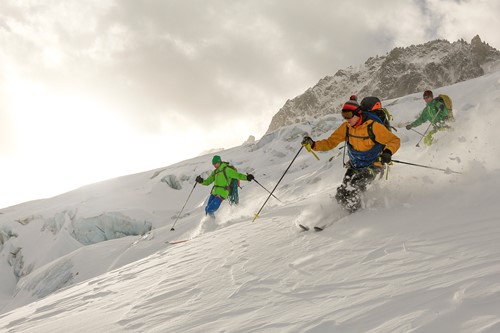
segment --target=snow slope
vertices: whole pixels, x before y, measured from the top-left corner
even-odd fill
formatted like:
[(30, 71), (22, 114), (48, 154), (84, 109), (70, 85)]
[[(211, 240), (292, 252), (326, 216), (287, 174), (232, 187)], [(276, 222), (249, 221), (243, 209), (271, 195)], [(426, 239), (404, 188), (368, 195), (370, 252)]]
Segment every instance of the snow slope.
[[(331, 198), (344, 173), (338, 149), (320, 155), (320, 162), (303, 150), (275, 192), (281, 202), (271, 198), (255, 222), (250, 222), (269, 194), (256, 184), (242, 182), (239, 207), (222, 206), (215, 224), (203, 217), (203, 205), (210, 188), (192, 185), (197, 174), (205, 176), (211, 171), (210, 154), (161, 169), (94, 184), (57, 197), (2, 209), (0, 217), (1, 313), (0, 331), (13, 332), (391, 332), (500, 332), (500, 209), (498, 202), (500, 179), (499, 146), (496, 129), (500, 122), (500, 71), (492, 74), (434, 91), (448, 93), (454, 100), (456, 122), (454, 131), (439, 133), (437, 143), (431, 147), (416, 147), (419, 135), (402, 127), (424, 107), (419, 93), (384, 102), (393, 114), (403, 144), (395, 159), (463, 172), (459, 175), (399, 164), (391, 167), (388, 180), (382, 179), (366, 192), (363, 211), (347, 216)], [(272, 189), (299, 149), (301, 137), (307, 132), (315, 138), (325, 138), (342, 121), (337, 114), (310, 123), (287, 127), (267, 135), (257, 142), (221, 152), (223, 159), (231, 161), (243, 172), (252, 172), (263, 186)], [(299, 231), (298, 224), (333, 224), (321, 233)], [(173, 232), (170, 228), (192, 189), (193, 193)], [(187, 242), (173, 245), (165, 242), (178, 239), (191, 239)]]

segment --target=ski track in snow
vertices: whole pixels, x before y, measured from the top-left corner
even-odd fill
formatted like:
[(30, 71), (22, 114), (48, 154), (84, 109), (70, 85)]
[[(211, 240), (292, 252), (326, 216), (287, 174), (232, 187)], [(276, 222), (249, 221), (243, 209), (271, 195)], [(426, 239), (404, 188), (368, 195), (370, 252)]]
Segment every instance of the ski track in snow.
[[(180, 246), (169, 247), (147, 258), (60, 292), (57, 303), (44, 304), (44, 300), (28, 306), (33, 311), (29, 319), (12, 320), (6, 327), (38, 327), (38, 318), (52, 318), (52, 323), (62, 320), (67, 323), (68, 318), (111, 316), (116, 319), (109, 326), (100, 328), (110, 332), (162, 330), (169, 331), (215, 331), (223, 325), (230, 331), (238, 331), (232, 322), (243, 324), (247, 332), (291, 330), (310, 332), (324, 332), (334, 329), (349, 331), (369, 331), (370, 326), (382, 331), (401, 329), (400, 320), (435, 324), (420, 327), (425, 330), (440, 326), (435, 321), (448, 323), (447, 316), (464, 305), (473, 306), (475, 293), (483, 293), (484, 283), (497, 277), (491, 275), (491, 264), (500, 265), (499, 253), (490, 253), (500, 229), (493, 217), (474, 220), (474, 227), (452, 229), (453, 222), (436, 229), (434, 234), (412, 235), (411, 231), (397, 236), (379, 238), (383, 233), (370, 226), (366, 219), (355, 219), (352, 224), (339, 224), (320, 233), (297, 233), (285, 219), (266, 220), (260, 225), (265, 231), (249, 242), (246, 235), (254, 231), (250, 223), (241, 226), (236, 233), (227, 228), (221, 229), (218, 234), (208, 233)], [(489, 301), (499, 304), (500, 284), (489, 285)], [(309, 309), (299, 319), (287, 310), (296, 306)], [(387, 322), (372, 314), (386, 313), (399, 314), (392, 320)], [(221, 247), (213, 238), (230, 236), (225, 247)], [(376, 246), (366, 239), (377, 238)], [(201, 247), (211, 254), (208, 259)], [(292, 237), (278, 237), (280, 232)], [(269, 255), (269, 248), (273, 249), (274, 256)], [(185, 330), (187, 321), (191, 329)], [(104, 301), (111, 297), (115, 302)]]

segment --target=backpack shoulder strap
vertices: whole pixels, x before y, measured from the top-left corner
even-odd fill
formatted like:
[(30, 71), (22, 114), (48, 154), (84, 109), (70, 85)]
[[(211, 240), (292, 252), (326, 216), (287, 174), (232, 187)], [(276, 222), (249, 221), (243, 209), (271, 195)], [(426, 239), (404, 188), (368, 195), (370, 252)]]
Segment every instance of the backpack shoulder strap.
[(226, 170), (228, 168), (232, 169), (236, 171), (237, 171), (236, 167), (235, 167), (232, 165), (226, 162), (224, 163), (226, 163), (224, 168), (222, 170), (223, 173), (225, 178), (226, 178), (226, 180), (229, 184), (230, 179), (233, 179), (229, 177), (228, 176)]
[(228, 164), (224, 164), (226, 165), (222, 168), (221, 172), (222, 171), (224, 176), (226, 179), (227, 182), (228, 180), (228, 178), (226, 170), (229, 166)]
[(377, 142), (373, 131), (373, 123), (375, 122), (371, 122), (367, 127), (368, 135), (373, 142)]

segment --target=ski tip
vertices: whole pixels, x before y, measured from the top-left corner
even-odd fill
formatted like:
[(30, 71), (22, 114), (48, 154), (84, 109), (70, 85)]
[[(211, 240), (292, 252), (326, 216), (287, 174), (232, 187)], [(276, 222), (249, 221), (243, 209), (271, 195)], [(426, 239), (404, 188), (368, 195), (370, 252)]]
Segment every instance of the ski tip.
[(318, 231), (323, 231), (324, 229), (324, 227), (320, 227), (316, 226), (314, 228), (315, 231), (320, 232)]
[(299, 226), (302, 230), (306, 231), (310, 230), (309, 227), (305, 226), (306, 225), (299, 224)]

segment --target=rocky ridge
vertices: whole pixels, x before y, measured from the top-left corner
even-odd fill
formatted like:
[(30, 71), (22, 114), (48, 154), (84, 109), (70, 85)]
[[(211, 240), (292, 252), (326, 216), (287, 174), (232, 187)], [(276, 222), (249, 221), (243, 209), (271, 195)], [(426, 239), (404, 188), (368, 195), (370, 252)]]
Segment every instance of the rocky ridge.
[(350, 95), (355, 94), (361, 97), (371, 95), (379, 96), (382, 100), (395, 98), (406, 95), (448, 85), (478, 77), (500, 68), (500, 52), (481, 40), (479, 36), (475, 36), (470, 44), (462, 39), (452, 43), (446, 40), (439, 39), (418, 45), (412, 45), (408, 47), (396, 47), (384, 56), (371, 57), (363, 64), (357, 67), (351, 66), (346, 69), (340, 70), (332, 76), (327, 76), (322, 79), (313, 87), (308, 89), (301, 95), (287, 101), (273, 118), (267, 131), (269, 133), (287, 125), (306, 122), (314, 118), (337, 112)]

